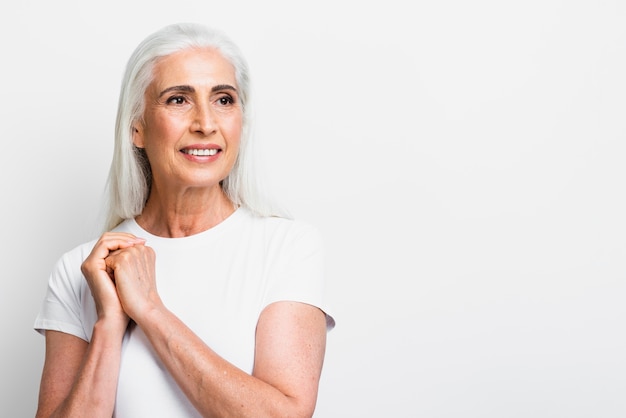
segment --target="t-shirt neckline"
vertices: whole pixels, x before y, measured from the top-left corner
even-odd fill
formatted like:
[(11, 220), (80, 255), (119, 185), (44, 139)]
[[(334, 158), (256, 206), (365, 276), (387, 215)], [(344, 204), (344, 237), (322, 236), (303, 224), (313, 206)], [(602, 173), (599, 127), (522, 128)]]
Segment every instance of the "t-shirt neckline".
[(244, 215), (245, 209), (239, 206), (235, 211), (222, 221), (216, 225), (208, 229), (189, 236), (181, 237), (164, 237), (152, 234), (139, 225), (134, 217), (125, 221), (133, 234), (141, 238), (146, 239), (147, 243), (156, 243), (165, 244), (170, 243), (183, 244), (181, 243), (191, 244), (196, 241), (205, 240), (212, 236), (219, 236), (234, 228), (239, 222), (238, 220)]

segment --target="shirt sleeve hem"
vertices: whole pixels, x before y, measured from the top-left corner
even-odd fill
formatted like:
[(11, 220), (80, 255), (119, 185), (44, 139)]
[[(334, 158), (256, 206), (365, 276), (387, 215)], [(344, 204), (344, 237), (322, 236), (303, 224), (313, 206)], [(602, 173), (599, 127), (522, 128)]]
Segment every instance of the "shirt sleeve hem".
[(41, 335), (45, 335), (45, 331), (50, 330), (62, 332), (75, 336), (84, 340), (88, 342), (88, 339), (81, 327), (75, 325), (57, 321), (45, 319), (38, 318), (35, 322), (34, 326), (34, 330), (41, 334)]

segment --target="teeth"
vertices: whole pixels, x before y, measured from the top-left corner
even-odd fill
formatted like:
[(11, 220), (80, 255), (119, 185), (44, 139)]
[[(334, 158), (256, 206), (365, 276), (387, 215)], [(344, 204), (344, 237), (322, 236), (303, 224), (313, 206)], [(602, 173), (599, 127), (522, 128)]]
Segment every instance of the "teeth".
[(187, 150), (183, 150), (183, 152), (190, 155), (199, 156), (211, 156), (217, 154), (218, 150), (216, 149), (185, 149)]

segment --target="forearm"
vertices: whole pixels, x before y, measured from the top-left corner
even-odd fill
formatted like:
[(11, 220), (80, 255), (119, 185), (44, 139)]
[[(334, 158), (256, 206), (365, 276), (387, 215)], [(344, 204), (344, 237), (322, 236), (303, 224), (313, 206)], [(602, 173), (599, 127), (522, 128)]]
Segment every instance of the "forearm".
[(271, 385), (239, 369), (218, 355), (173, 314), (165, 309), (153, 311), (138, 324), (148, 337), (159, 357), (188, 398), (204, 417), (252, 417), (256, 418), (286, 416), (299, 417), (297, 401)]
[(93, 334), (77, 377), (67, 397), (50, 416), (67, 418), (74, 417), (111, 417), (114, 409), (116, 392), (121, 356), (121, 344), (123, 336), (119, 329), (113, 329), (107, 322), (99, 321), (94, 327)]

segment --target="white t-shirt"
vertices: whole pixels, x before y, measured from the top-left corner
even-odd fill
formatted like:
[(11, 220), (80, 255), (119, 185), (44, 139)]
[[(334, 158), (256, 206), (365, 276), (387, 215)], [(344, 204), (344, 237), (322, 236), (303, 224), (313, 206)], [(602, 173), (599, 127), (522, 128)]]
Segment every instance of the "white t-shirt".
[[(264, 308), (274, 302), (287, 300), (302, 302), (318, 307), (326, 313), (328, 330), (335, 326), (325, 297), (323, 244), (319, 232), (307, 223), (280, 218), (256, 216), (246, 209), (240, 207), (227, 219), (209, 230), (185, 238), (163, 238), (149, 234), (133, 220), (125, 220), (116, 230), (128, 232), (147, 240), (146, 244), (155, 250), (157, 287), (164, 304), (216, 352), (231, 363), (248, 373), (252, 373), (257, 320)], [(124, 338), (115, 412), (115, 417), (195, 417), (200, 416), (183, 394), (157, 357), (141, 329), (133, 326)], [(93, 298), (79, 267), (91, 251), (96, 241), (91, 241), (75, 248), (62, 256), (50, 276), (47, 294), (34, 326), (40, 332), (50, 329), (65, 332), (89, 341), (97, 318)]]

